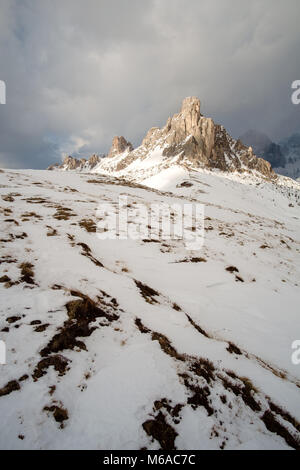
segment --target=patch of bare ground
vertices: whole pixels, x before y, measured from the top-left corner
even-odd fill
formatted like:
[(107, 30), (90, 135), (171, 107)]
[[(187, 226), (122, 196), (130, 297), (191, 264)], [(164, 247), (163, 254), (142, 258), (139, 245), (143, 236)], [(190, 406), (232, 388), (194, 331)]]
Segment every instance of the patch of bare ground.
[(175, 424), (179, 424), (180, 420), (180, 413), (182, 409), (184, 406), (184, 404), (177, 404), (173, 406), (172, 407), (171, 401), (166, 398), (161, 398), (163, 399), (157, 400), (154, 403), (153, 410), (156, 411), (165, 409), (173, 420)]
[(200, 386), (194, 384), (192, 379), (186, 374), (182, 374), (181, 376), (184, 382), (185, 387), (193, 394), (188, 398), (187, 402), (194, 410), (201, 406), (205, 408), (207, 412), (208, 416), (210, 416), (214, 413), (214, 409), (212, 407), (209, 399), (210, 393), (209, 387), (207, 386), (200, 387)]
[(238, 273), (239, 272), (238, 268), (237, 268), (234, 266), (228, 266), (227, 268), (226, 266), (226, 271), (231, 272), (229, 273), (234, 273), (234, 272)]
[(9, 216), (13, 213), (12, 209), (5, 207), (1, 207), (0, 209), (2, 213), (3, 213), (5, 217)]
[(11, 192), (10, 194), (4, 195), (1, 196), (2, 200), (4, 200), (6, 202), (14, 202), (15, 199), (14, 198)]
[(167, 423), (166, 418), (162, 412), (160, 411), (154, 418), (146, 421), (142, 424), (144, 431), (152, 438), (158, 441), (160, 445), (162, 450), (176, 450), (175, 444), (175, 440), (178, 434), (175, 430), (171, 425)]
[(68, 420), (69, 418), (68, 414), (68, 410), (64, 408), (63, 407), (62, 405), (58, 406), (59, 405), (53, 405), (49, 406), (45, 406), (42, 411), (51, 412), (56, 422), (60, 423), (60, 428), (63, 429), (64, 427), (64, 421)]
[(74, 188), (66, 187), (62, 190), (65, 192), (74, 192), (72, 193), (77, 192), (79, 191)]
[(137, 280), (134, 280), (135, 283), (144, 299), (149, 303), (152, 304), (158, 303), (158, 302), (155, 298), (155, 297), (160, 295), (159, 294), (157, 291), (143, 283)]
[(14, 380), (10, 381), (4, 386), (5, 387), (0, 388), (0, 397), (7, 395), (8, 395), (14, 391), (20, 390), (21, 387), (20, 386), (18, 381)]
[(221, 236), (225, 236), (226, 238), (230, 238), (234, 236), (236, 234), (232, 233), (220, 232), (219, 235)]
[(16, 234), (14, 235), (15, 239), (23, 239), (28, 238), (28, 237), (27, 233), (23, 232), (19, 234)]
[(7, 317), (6, 320), (9, 324), (10, 324), (14, 323), (18, 321), (23, 317), (19, 316), (9, 316), (11, 317)]
[(2, 243), (8, 243), (13, 242), (15, 238), (13, 234), (9, 233), (11, 234), (8, 234), (8, 237), (10, 238), (1, 238), (0, 241)]
[(8, 223), (12, 223), (16, 225), (17, 226), (19, 226), (19, 222), (14, 219), (10, 218), (8, 219), (4, 219), (4, 222)]
[(188, 320), (197, 331), (204, 336), (208, 338), (210, 338), (209, 334), (195, 322), (193, 320), (188, 314), (185, 314)]
[(300, 432), (300, 424), (295, 418), (291, 416), (291, 414), (282, 408), (271, 401), (269, 401), (269, 406), (271, 411), (275, 413), (276, 415), (280, 416), (286, 421), (290, 423), (296, 430)]
[(208, 384), (209, 384), (215, 380), (215, 368), (212, 362), (207, 359), (201, 358), (199, 358), (192, 362), (189, 367), (189, 370), (194, 373), (198, 376), (204, 378)]
[(28, 236), (25, 232), (21, 232), (23, 233), (13, 235), (15, 234), (9, 233), (8, 236), (9, 238), (4, 239), (0, 239), (0, 242), (3, 243), (7, 243), (12, 242), (17, 239), (24, 239), (28, 237)]
[(80, 227), (84, 228), (87, 232), (91, 233), (95, 233), (96, 231), (96, 226), (95, 222), (91, 219), (82, 219), (79, 223)]
[(53, 216), (55, 219), (60, 220), (69, 220), (70, 218), (75, 216), (76, 214), (73, 213), (72, 209), (61, 206), (57, 206), (57, 208), (55, 213)]
[(34, 327), (34, 332), (43, 332), (48, 328), (49, 324), (50, 323), (48, 323), (40, 325), (35, 328)]
[(93, 179), (89, 179), (91, 180), (87, 180), (87, 183), (94, 184), (103, 184), (103, 181), (101, 180)]
[(177, 188), (186, 187), (192, 187), (193, 185), (194, 184), (189, 181), (184, 181), (181, 183), (176, 185)]
[(182, 311), (181, 307), (177, 304), (175, 302), (172, 304), (172, 308), (177, 311)]
[(87, 296), (80, 293), (75, 292), (71, 294), (82, 297), (80, 299), (69, 301), (66, 305), (68, 316), (68, 320), (66, 320), (60, 330), (50, 341), (46, 347), (41, 350), (40, 355), (43, 357), (49, 356), (50, 354), (59, 352), (68, 349), (74, 349), (75, 347), (86, 350), (86, 346), (78, 337), (89, 337), (98, 326), (90, 326), (90, 323), (94, 322), (99, 318), (105, 319), (107, 321), (101, 323), (101, 326), (105, 326), (118, 319), (120, 317), (113, 311), (117, 307), (110, 305), (109, 310), (107, 304), (97, 304)]
[(34, 212), (26, 212), (22, 214), (21, 213), (21, 218), (22, 222), (25, 222), (31, 220), (29, 219), (34, 219), (41, 220), (42, 218), (42, 216)]
[(46, 235), (50, 237), (51, 236), (57, 236), (58, 234), (57, 230), (53, 228), (52, 227), (47, 225), (46, 228), (47, 226), (48, 231)]
[(48, 202), (48, 200), (44, 198), (36, 196), (34, 196), (32, 197), (24, 198), (23, 201), (24, 199), (27, 203), (36, 204), (43, 204)]
[[(34, 381), (36, 381), (41, 377), (47, 373), (49, 367), (53, 366), (56, 371), (62, 376), (69, 370), (68, 363), (71, 361), (57, 352), (76, 348), (86, 350), (85, 343), (77, 338), (80, 337), (88, 337), (100, 326), (107, 326), (112, 322), (117, 320), (119, 316), (116, 312), (121, 311), (115, 298), (111, 297), (103, 291), (101, 291), (102, 297), (97, 297), (98, 304), (80, 291), (69, 291), (72, 296), (79, 297), (79, 299), (71, 301), (66, 304), (68, 319), (50, 341), (47, 346), (40, 351), (41, 359), (36, 366), (32, 375)], [(95, 322), (98, 317), (102, 319), (101, 323), (97, 326), (90, 327), (90, 323)], [(67, 290), (61, 286), (57, 285), (52, 288)], [(35, 320), (33, 324), (38, 324), (39, 320)]]
[(21, 275), (20, 282), (24, 282), (31, 285), (35, 284), (34, 277), (34, 273), (33, 269), (34, 265), (28, 262), (24, 262), (19, 265), (19, 267), (21, 271)]
[(26, 374), (22, 375), (19, 379), (19, 383), (20, 382), (27, 380), (29, 378), (28, 374)]
[(281, 424), (277, 421), (276, 417), (271, 411), (267, 410), (263, 415), (261, 419), (264, 423), (266, 427), (269, 431), (278, 435), (284, 439), (288, 445), (296, 450), (300, 450), (300, 441), (299, 437), (296, 437)]
[(281, 238), (280, 243), (284, 245), (290, 250), (292, 248), (285, 242), (286, 241), (282, 239)]
[(82, 249), (81, 254), (91, 260), (97, 267), (101, 267), (104, 268), (104, 265), (92, 255), (92, 253), (90, 247), (85, 243), (79, 242), (81, 243), (77, 243), (77, 246), (80, 246)]
[(174, 262), (177, 263), (194, 263), (207, 262), (207, 260), (205, 258), (201, 257), (193, 257), (189, 258), (185, 258), (181, 260)]
[(8, 263), (6, 264), (17, 263), (17, 260), (11, 257), (11, 256), (8, 256), (0, 258), (0, 265), (3, 264)]
[[(246, 405), (252, 409), (252, 411), (257, 412), (261, 410), (261, 406), (257, 400), (254, 397), (257, 391), (249, 379), (241, 378), (239, 379), (236, 375), (234, 379), (230, 374), (230, 372), (224, 373), (227, 375), (219, 376), (221, 380), (225, 389), (227, 390), (231, 390), (237, 397), (240, 396)], [(242, 384), (239, 383), (242, 382)]]
[(63, 376), (68, 369), (68, 365), (69, 361), (67, 358), (62, 355), (58, 354), (57, 354), (45, 358), (38, 362), (38, 363), (32, 375), (34, 381), (36, 381), (40, 378), (46, 374), (49, 367), (53, 366), (55, 370), (59, 373), (59, 376)]
[(228, 347), (226, 348), (228, 352), (232, 354), (241, 355), (243, 354), (239, 347), (237, 346), (233, 343), (232, 342), (228, 342)]
[(153, 341), (158, 341), (159, 344), (161, 348), (164, 352), (170, 356), (175, 358), (181, 361), (185, 361), (185, 357), (177, 352), (175, 348), (171, 345), (171, 343), (166, 336), (157, 332), (151, 330), (144, 326), (142, 322), (139, 318), (135, 318), (135, 325), (139, 328), (140, 332), (144, 334), (151, 333), (151, 337)]

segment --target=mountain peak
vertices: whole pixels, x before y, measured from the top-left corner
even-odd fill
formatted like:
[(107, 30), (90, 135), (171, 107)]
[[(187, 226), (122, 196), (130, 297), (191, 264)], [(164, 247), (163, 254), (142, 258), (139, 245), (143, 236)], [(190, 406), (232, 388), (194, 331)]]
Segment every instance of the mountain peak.
[(183, 99), (181, 109), (181, 113), (189, 112), (194, 111), (198, 114), (200, 115), (200, 109), (201, 103), (199, 98), (194, 96), (190, 96), (192, 97), (187, 97)]
[[(223, 126), (214, 123), (213, 119), (202, 115), (200, 111), (201, 103), (198, 97), (192, 96), (184, 98), (179, 112), (168, 118), (163, 128), (153, 127), (148, 131), (140, 146), (136, 149), (122, 136), (114, 136), (111, 148), (106, 158), (102, 159), (94, 170), (98, 172), (104, 171), (118, 175), (135, 179), (151, 175), (171, 166), (177, 165), (187, 168), (199, 168), (216, 169), (226, 172), (254, 172), (263, 177), (270, 178), (276, 177), (269, 162), (257, 157), (250, 146), (245, 146), (241, 141), (233, 139)], [(87, 165), (82, 165), (85, 170)], [(134, 161), (136, 165), (131, 165)], [(70, 162), (73, 166), (74, 162)]]
[(112, 141), (112, 145), (109, 152), (108, 157), (112, 157), (118, 154), (122, 153), (126, 150), (132, 151), (133, 147), (131, 143), (126, 140), (123, 136), (115, 136)]

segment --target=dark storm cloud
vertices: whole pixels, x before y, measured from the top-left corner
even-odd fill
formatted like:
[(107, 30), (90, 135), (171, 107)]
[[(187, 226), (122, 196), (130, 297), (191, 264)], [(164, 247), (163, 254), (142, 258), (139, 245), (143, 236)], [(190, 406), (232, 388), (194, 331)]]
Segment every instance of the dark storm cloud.
[(5, 80), (7, 87), (7, 105), (0, 105), (0, 164), (9, 167), (29, 167), (42, 168), (61, 157), (62, 153), (86, 156), (93, 152), (101, 153), (107, 151), (113, 136), (121, 134), (137, 145), (149, 127), (163, 124), (169, 115), (177, 111), (184, 96), (198, 95), (202, 102), (202, 112), (223, 124), (236, 136), (250, 128), (258, 128), (276, 139), (299, 128), (300, 106), (291, 105), (291, 82), (300, 78), (299, 56), (300, 40), (299, 26), (300, 12), (298, 0), (281, 1), (271, 0), (221, 0), (206, 1), (194, 0), (85, 0), (0, 0), (0, 79)]

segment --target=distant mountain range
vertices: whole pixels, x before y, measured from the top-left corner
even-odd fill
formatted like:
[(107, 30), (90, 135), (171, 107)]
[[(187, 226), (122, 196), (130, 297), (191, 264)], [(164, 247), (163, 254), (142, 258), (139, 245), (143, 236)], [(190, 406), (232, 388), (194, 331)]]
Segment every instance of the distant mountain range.
[(270, 138), (265, 134), (256, 130), (249, 130), (238, 138), (245, 144), (252, 147), (254, 152), (259, 156), (270, 162), (277, 173), (296, 179), (300, 178), (300, 133), (294, 133), (289, 137), (278, 142), (279, 143), (272, 142)]

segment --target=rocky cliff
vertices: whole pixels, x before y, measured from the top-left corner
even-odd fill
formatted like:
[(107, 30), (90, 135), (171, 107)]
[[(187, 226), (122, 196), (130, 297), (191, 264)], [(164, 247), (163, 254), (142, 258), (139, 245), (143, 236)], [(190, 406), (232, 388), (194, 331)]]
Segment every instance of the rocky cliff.
[(79, 160), (67, 156), (62, 165), (49, 167), (49, 169), (92, 170), (98, 172), (107, 172), (132, 177), (138, 172), (149, 175), (175, 164), (189, 168), (199, 168), (216, 169), (226, 172), (255, 172), (266, 178), (272, 178), (276, 177), (269, 162), (255, 156), (251, 147), (245, 146), (240, 140), (236, 140), (231, 137), (223, 126), (214, 123), (212, 119), (202, 115), (200, 111), (200, 100), (195, 97), (188, 97), (183, 100), (180, 112), (169, 118), (163, 128), (153, 127), (147, 133), (140, 146), (136, 149), (122, 136), (114, 137), (111, 148), (106, 158), (94, 156), (87, 160)]
[(66, 171), (70, 170), (85, 171), (90, 171), (97, 165), (98, 165), (102, 157), (98, 155), (94, 154), (88, 159), (89, 160), (82, 158), (83, 159), (78, 159), (74, 157), (70, 156), (66, 156), (63, 161), (61, 165), (57, 163), (51, 165), (46, 169), (51, 170), (61, 170)]
[(126, 140), (123, 136), (115, 136), (113, 139), (111, 148), (109, 152), (108, 157), (113, 157), (126, 151), (132, 151), (133, 147), (131, 143)]
[(251, 147), (244, 146), (241, 141), (232, 138), (223, 126), (214, 123), (212, 119), (202, 115), (200, 111), (200, 100), (195, 97), (188, 97), (183, 100), (180, 112), (167, 120), (166, 125), (162, 128), (153, 127), (147, 133), (140, 147), (131, 151), (128, 146), (124, 155), (124, 144), (118, 153), (118, 146), (113, 143), (113, 151), (108, 155), (115, 158), (103, 159), (96, 168), (97, 172), (106, 171), (128, 173), (132, 176), (138, 165), (133, 165), (134, 161), (139, 161), (139, 167), (149, 168), (149, 163), (155, 153), (154, 163), (161, 168), (165, 168), (173, 164), (182, 165), (186, 167), (217, 169), (227, 172), (238, 171), (238, 172), (255, 171), (267, 178), (276, 177), (269, 162), (255, 156)]

